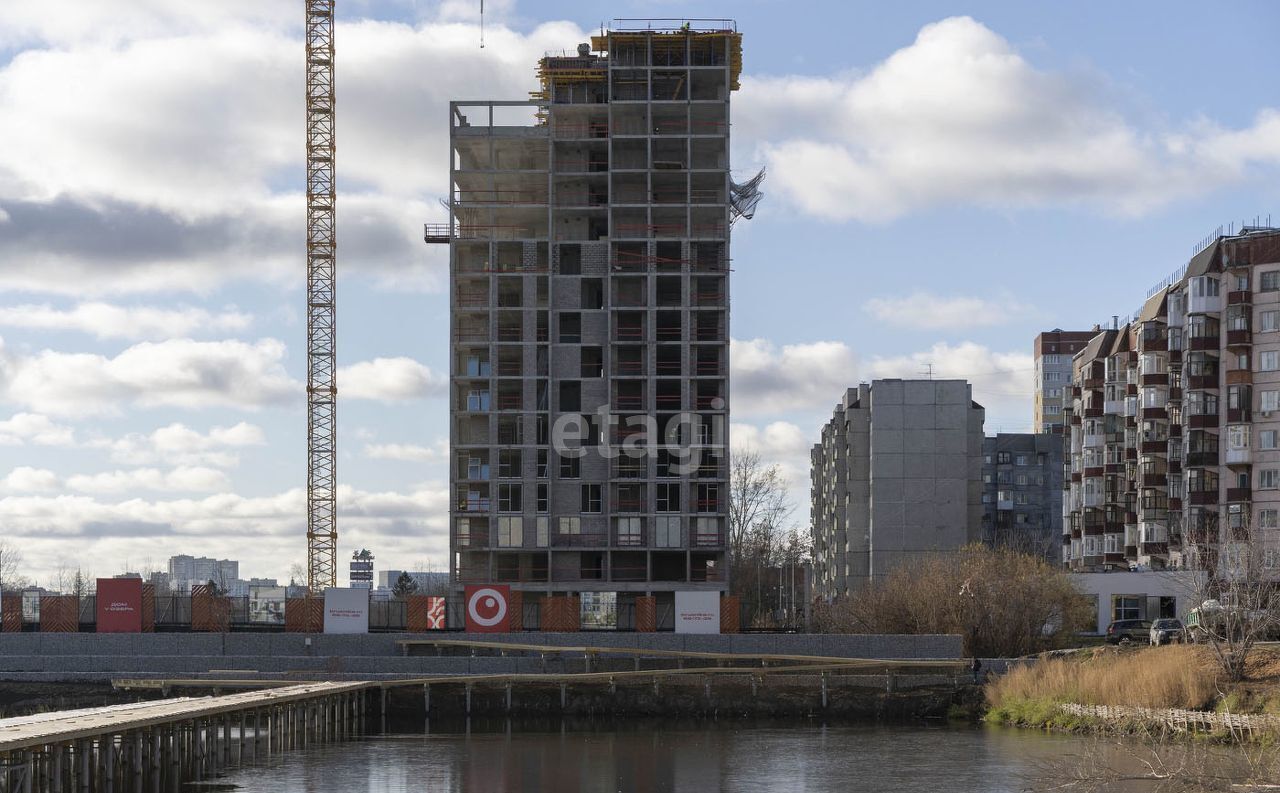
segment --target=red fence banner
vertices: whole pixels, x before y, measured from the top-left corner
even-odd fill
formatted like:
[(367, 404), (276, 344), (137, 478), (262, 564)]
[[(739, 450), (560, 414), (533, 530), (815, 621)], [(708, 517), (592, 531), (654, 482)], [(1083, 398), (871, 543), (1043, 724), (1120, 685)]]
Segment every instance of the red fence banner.
[(96, 603), (96, 631), (103, 633), (138, 633), (142, 631), (142, 608), (143, 582), (139, 579), (99, 578), (97, 582)]
[(444, 630), (446, 627), (445, 597), (432, 596), (428, 598), (427, 625), (428, 630)]
[(465, 589), (465, 601), (466, 605), (465, 624), (466, 631), (472, 633), (509, 633), (509, 615), (510, 591), (507, 585), (488, 584), (490, 585), (468, 585)]

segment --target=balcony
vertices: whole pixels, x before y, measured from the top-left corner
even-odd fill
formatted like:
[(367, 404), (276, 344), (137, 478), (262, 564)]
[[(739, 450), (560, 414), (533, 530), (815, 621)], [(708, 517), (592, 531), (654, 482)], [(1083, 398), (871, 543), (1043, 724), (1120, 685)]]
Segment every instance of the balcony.
[(607, 547), (609, 535), (603, 532), (585, 532), (578, 534), (565, 534), (555, 533), (550, 538), (551, 547)]
[(1226, 490), (1226, 502), (1247, 502), (1251, 501), (1251, 487), (1233, 487)]
[(452, 543), (455, 548), (487, 548), (489, 544), (489, 532), (486, 530), (480, 530), (473, 529), (469, 530), (454, 530), (451, 537)]
[(637, 532), (631, 531), (624, 532), (615, 530), (614, 537), (614, 545), (617, 547), (645, 547), (647, 544), (646, 532), (642, 531)]
[(1186, 420), (1187, 425), (1190, 429), (1217, 428), (1219, 425), (1219, 416), (1215, 413), (1213, 414), (1200, 414), (1188, 416)]
[(1211, 373), (1187, 376), (1188, 386), (1191, 390), (1213, 389), (1219, 389), (1219, 380), (1218, 373), (1215, 371)]
[(1167, 472), (1142, 473), (1141, 479), (1142, 487), (1151, 488), (1163, 488), (1167, 487)]
[(1252, 421), (1252, 413), (1251, 408), (1228, 408), (1227, 413), (1227, 421), (1232, 424), (1241, 423), (1247, 423)]
[(1251, 449), (1247, 448), (1241, 449), (1236, 449), (1228, 448), (1225, 453), (1225, 463), (1229, 466), (1243, 466), (1252, 464), (1251, 453)]
[(1156, 439), (1154, 440), (1145, 440), (1141, 442), (1140, 447), (1143, 454), (1164, 454), (1167, 450), (1167, 439)]
[(1250, 291), (1246, 290), (1232, 291), (1227, 293), (1227, 305), (1247, 305), (1252, 303), (1252, 296)]
[(1192, 351), (1215, 351), (1219, 349), (1221, 340), (1218, 334), (1193, 337), (1188, 340), (1188, 349)]
[(1252, 335), (1251, 331), (1247, 329), (1241, 330), (1228, 330), (1227, 335), (1227, 346), (1244, 346), (1251, 345), (1252, 341)]
[(1145, 406), (1141, 408), (1141, 418), (1144, 420), (1166, 420), (1168, 416), (1165, 406)]
[(1219, 492), (1215, 489), (1213, 490), (1193, 490), (1188, 492), (1188, 500), (1191, 505), (1217, 505), (1219, 502)]
[(1191, 451), (1187, 453), (1185, 464), (1188, 468), (1196, 468), (1211, 467), (1219, 465), (1219, 455), (1217, 451)]
[(1168, 373), (1141, 374), (1141, 386), (1166, 386), (1168, 383)]

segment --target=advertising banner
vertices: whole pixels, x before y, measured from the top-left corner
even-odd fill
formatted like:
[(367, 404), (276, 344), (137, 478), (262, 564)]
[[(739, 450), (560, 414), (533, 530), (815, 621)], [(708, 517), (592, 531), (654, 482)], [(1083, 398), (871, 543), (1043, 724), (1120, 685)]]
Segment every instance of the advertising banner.
[(283, 625), (285, 621), (285, 603), (287, 592), (287, 587), (251, 586), (249, 598), (249, 621), (256, 624)]
[(427, 626), (429, 630), (444, 630), (446, 626), (445, 597), (433, 596), (428, 598), (428, 624)]
[(141, 579), (99, 578), (97, 582), (96, 601), (96, 631), (102, 633), (140, 633), (142, 629), (142, 591), (143, 583)]
[(482, 633), (504, 633), (509, 631), (509, 587), (505, 585), (468, 585), (465, 589), (466, 612), (465, 617), (465, 628), (467, 632)]
[(361, 634), (368, 633), (369, 617), (369, 590), (361, 588), (326, 588), (324, 600), (324, 633), (329, 634)]
[(675, 633), (720, 634), (720, 597), (718, 592), (686, 592), (676, 591), (675, 596)]

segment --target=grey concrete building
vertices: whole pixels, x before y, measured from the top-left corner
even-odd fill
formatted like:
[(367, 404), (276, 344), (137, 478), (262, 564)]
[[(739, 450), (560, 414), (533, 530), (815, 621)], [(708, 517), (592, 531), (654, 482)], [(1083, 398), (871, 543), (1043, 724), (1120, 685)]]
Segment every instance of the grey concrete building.
[(496, 581), (540, 595), (609, 592), (655, 595), (661, 610), (677, 589), (726, 590), (727, 450), (730, 223), (754, 209), (755, 182), (739, 186), (729, 179), (729, 101), (741, 68), (741, 38), (729, 21), (662, 28), (642, 20), (640, 26), (615, 25), (570, 55), (543, 57), (538, 69), (542, 90), (530, 100), (451, 103), (451, 223), (426, 229), (427, 241), (450, 244), (452, 349), (451, 364), (451, 585)]
[(816, 594), (830, 599), (845, 594), (876, 576), (881, 576), (926, 554), (955, 549), (980, 539), (984, 408), (971, 400), (971, 387), (963, 380), (909, 380), (885, 379), (848, 389), (811, 453), (811, 519), (815, 543), (814, 576)]
[(1036, 434), (999, 434), (985, 438), (983, 448), (983, 497), (982, 540), (989, 545), (1007, 547), (1041, 556), (1054, 563), (1061, 562), (1063, 459), (1063, 439), (1061, 435), (1048, 432)]

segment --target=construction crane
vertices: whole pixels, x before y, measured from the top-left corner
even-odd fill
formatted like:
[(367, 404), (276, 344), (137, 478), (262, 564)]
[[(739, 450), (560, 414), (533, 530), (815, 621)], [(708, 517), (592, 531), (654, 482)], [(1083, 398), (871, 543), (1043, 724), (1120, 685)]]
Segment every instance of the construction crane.
[(333, 64), (334, 56), (334, 0), (306, 0), (306, 69), (307, 257), (307, 395), (308, 418), (307, 439), (307, 500), (308, 586), (313, 593), (337, 585), (336, 460), (336, 358), (335, 270), (336, 266), (334, 94)]

